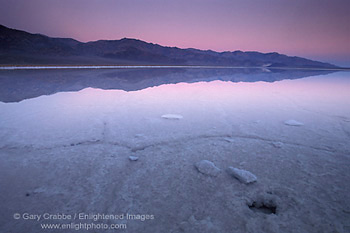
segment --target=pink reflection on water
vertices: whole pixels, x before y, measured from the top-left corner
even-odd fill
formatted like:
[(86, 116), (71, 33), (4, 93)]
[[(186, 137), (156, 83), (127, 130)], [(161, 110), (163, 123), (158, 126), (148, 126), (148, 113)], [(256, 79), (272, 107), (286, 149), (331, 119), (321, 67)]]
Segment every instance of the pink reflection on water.
[(105, 109), (114, 109), (127, 108), (131, 111), (143, 110), (154, 111), (163, 109), (181, 112), (185, 110), (190, 111), (200, 108), (204, 110), (216, 109), (220, 107), (233, 110), (255, 111), (266, 111), (274, 109), (292, 109), (297, 107), (311, 109), (326, 112), (333, 114), (344, 114), (350, 117), (350, 93), (349, 91), (350, 83), (349, 79), (334, 74), (323, 77), (279, 81), (272, 83), (262, 82), (246, 83), (242, 82), (238, 83), (218, 81), (193, 83), (187, 83), (171, 84), (148, 88), (143, 90), (129, 92), (118, 90), (103, 90), (88, 88), (83, 90), (78, 93), (59, 93), (61, 103), (66, 102), (68, 107), (73, 112), (77, 111), (76, 106), (90, 106), (101, 111)]

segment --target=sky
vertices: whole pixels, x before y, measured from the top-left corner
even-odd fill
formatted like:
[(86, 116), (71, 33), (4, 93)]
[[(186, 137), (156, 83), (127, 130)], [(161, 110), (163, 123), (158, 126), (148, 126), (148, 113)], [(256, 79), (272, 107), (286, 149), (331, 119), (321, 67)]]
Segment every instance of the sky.
[(67, 37), (76, 39), (83, 42), (108, 39), (134, 38), (166, 46), (174, 46), (182, 48), (188, 48), (209, 49), (217, 51), (232, 51), (239, 50), (244, 51), (277, 52), (293, 56), (299, 56), (332, 63), (338, 65), (350, 67), (350, 0), (0, 0), (0, 24), (33, 33), (39, 33), (54, 37)]

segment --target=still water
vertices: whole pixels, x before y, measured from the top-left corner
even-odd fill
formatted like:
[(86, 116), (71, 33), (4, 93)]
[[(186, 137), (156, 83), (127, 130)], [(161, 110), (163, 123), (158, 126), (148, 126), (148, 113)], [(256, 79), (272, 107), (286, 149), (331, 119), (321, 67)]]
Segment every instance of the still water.
[[(350, 72), (344, 72), (243, 69), (158, 69), (85, 70), (34, 70), (0, 71), (0, 154), (2, 162), (0, 169), (1, 201), (6, 207), (1, 214), (6, 220), (1, 220), (0, 229), (26, 229), (30, 232), (38, 232), (39, 224), (26, 221), (13, 221), (12, 214), (19, 212), (88, 212), (113, 214), (134, 213), (153, 215), (156, 219), (144, 221), (126, 221), (128, 228), (127, 232), (153, 232), (178, 231), (193, 232), (234, 232), (253, 231), (262, 227), (269, 232), (296, 232), (296, 226), (311, 232), (336, 230), (342, 232), (349, 230), (349, 178), (348, 169), (350, 165)], [(248, 170), (258, 176), (258, 182), (248, 186), (240, 183), (224, 172), (228, 165)], [(203, 159), (211, 161), (221, 170), (221, 175), (214, 178), (201, 174), (192, 165)], [(267, 215), (253, 211), (248, 205), (258, 201), (273, 204), (277, 209), (277, 214)], [(137, 161), (128, 160), (129, 155), (137, 157)]]
[[(169, 138), (209, 134), (252, 134), (277, 139), (283, 137), (294, 137), (295, 130), (300, 133), (293, 141), (321, 147), (339, 147), (334, 142), (345, 138), (350, 118), (350, 77), (348, 72), (340, 72), (310, 76), (315, 74), (311, 72), (298, 72), (282, 71), (274, 73), (260, 72), (256, 70), (239, 73), (235, 70), (180, 70), (158, 69), (160, 70), (124, 70), (112, 72), (100, 71), (85, 71), (81, 72), (71, 71), (13, 71), (1, 75), (1, 124), (1, 146), (10, 146), (18, 143), (32, 146), (57, 145), (75, 143), (83, 141), (106, 140), (119, 141), (131, 145), (135, 134), (143, 134), (146, 140), (165, 140)], [(284, 126), (286, 120), (295, 120), (306, 125), (297, 129)], [(175, 114), (183, 116), (181, 120), (167, 120), (161, 117), (166, 114)], [(320, 140), (325, 140), (325, 144), (320, 144)]]

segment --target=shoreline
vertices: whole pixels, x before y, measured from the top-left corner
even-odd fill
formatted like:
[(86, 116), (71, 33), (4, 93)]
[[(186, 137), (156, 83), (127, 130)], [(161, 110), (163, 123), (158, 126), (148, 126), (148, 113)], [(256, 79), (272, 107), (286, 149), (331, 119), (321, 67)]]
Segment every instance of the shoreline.
[(182, 65), (177, 66), (167, 65), (77, 65), (79, 66), (74, 65), (70, 66), (71, 65), (56, 65), (34, 66), (32, 65), (28, 66), (25, 65), (21, 66), (0, 66), (0, 70), (36, 70), (59, 69), (136, 69), (145, 68), (149, 69), (172, 68), (178, 68), (201, 69), (265, 69), (270, 70), (268, 69), (297, 70), (323, 70), (328, 71), (326, 70), (333, 71), (350, 71), (350, 68), (316, 68), (294, 67), (271, 67), (259, 66), (255, 67), (233, 66), (194, 66), (188, 65), (190, 66)]

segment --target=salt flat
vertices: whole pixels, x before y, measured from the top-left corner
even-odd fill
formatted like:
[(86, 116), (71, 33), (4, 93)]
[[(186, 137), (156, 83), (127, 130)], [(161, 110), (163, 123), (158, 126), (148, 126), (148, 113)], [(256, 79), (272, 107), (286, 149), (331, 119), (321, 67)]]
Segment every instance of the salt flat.
[[(107, 90), (89, 88), (76, 92), (65, 92), (24, 100), (18, 103), (0, 103), (0, 183), (1, 191), (0, 232), (7, 232), (9, 228), (14, 232), (41, 232), (43, 223), (86, 223), (125, 224), (128, 228), (119, 230), (125, 232), (350, 232), (350, 184), (350, 147), (348, 143), (350, 138), (350, 79), (346, 72), (302, 79), (273, 82), (237, 83), (218, 81), (162, 85), (137, 91)], [(153, 215), (154, 219), (84, 220), (23, 220), (23, 213), (38, 214), (112, 214)], [(248, 171), (258, 177), (256, 182), (245, 184), (231, 176), (226, 170), (230, 166)], [(202, 160), (208, 160), (220, 171), (214, 176), (200, 172), (195, 166)], [(182, 116), (173, 121), (161, 116)], [(14, 219), (14, 213), (20, 213), (20, 219)], [(101, 232), (114, 232), (117, 230), (107, 229)], [(299, 122), (298, 126), (284, 122)], [(139, 158), (131, 161), (130, 156)], [(73, 229), (64, 232), (77, 232)]]

